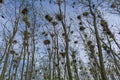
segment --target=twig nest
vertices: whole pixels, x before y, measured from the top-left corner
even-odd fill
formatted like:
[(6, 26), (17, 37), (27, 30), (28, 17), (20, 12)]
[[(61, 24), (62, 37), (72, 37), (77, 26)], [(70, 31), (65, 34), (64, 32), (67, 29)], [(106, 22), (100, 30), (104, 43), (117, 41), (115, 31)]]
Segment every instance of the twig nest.
[(33, 76), (32, 79), (35, 79), (35, 76)]
[(101, 18), (101, 15), (98, 14), (97, 17), (100, 18)]
[(85, 17), (89, 15), (89, 12), (85, 12), (84, 11), (83, 16), (85, 16)]
[(57, 63), (55, 63), (55, 66), (58, 67), (60, 65)]
[(79, 16), (78, 14), (77, 19), (79, 19), (80, 21), (81, 18), (80, 14)]
[(106, 34), (111, 35), (113, 34), (111, 32), (108, 28), (106, 31)]
[(14, 63), (13, 66), (16, 67), (17, 67), (17, 63)]
[(96, 47), (94, 45), (90, 45), (90, 48), (93, 49)]
[(23, 16), (23, 20), (24, 22), (28, 21), (28, 17), (27, 16)]
[(44, 33), (44, 36), (48, 36), (47, 32), (45, 35)]
[(106, 34), (110, 35), (111, 38), (112, 34), (112, 33), (108, 27), (108, 25), (106, 21), (105, 20), (101, 20), (101, 25), (103, 28), (103, 32), (104, 30)]
[(25, 7), (22, 11), (22, 14), (25, 15), (28, 13), (28, 9), (26, 8)]
[(15, 59), (12, 61), (15, 63), (19, 62)]
[(84, 34), (84, 37), (87, 38), (87, 34)]
[(105, 20), (101, 20), (100, 22), (101, 26), (106, 27), (108, 27), (108, 25), (106, 21)]
[(20, 55), (18, 58), (17, 56), (17, 61), (20, 61), (21, 59)]
[(91, 52), (94, 53), (94, 51), (95, 45), (92, 45), (92, 41), (89, 40), (87, 43), (88, 46)]
[(69, 42), (72, 40), (68, 39), (68, 43)]
[(89, 45), (90, 50), (93, 54), (94, 52), (94, 50), (95, 46), (93, 45)]
[(65, 57), (65, 52), (60, 52), (60, 54), (64, 59)]
[(108, 53), (112, 52), (110, 50), (106, 50), (107, 54)]
[(43, 34), (41, 35), (47, 36), (48, 35), (45, 31), (41, 33)]
[(80, 26), (80, 30), (82, 31), (86, 29), (85, 28), (84, 26)]
[(55, 25), (59, 24), (55, 21), (53, 21), (52, 24), (53, 26), (57, 26)]
[(63, 3), (63, 0), (57, 0), (57, 4), (60, 5)]
[(13, 42), (11, 43), (16, 44), (17, 42), (17, 40), (13, 40)]
[(111, 31), (110, 38), (114, 38), (114, 33), (113, 35)]
[(50, 34), (52, 38), (53, 37), (56, 35), (52, 33)]
[(93, 42), (89, 40), (87, 43), (87, 45), (91, 45), (92, 43)]
[(58, 49), (58, 47), (53, 47), (54, 49)]
[(30, 22), (28, 20), (25, 22), (28, 28), (30, 27)]
[(43, 42), (45, 45), (49, 45), (50, 44), (50, 40), (45, 40)]
[(81, 70), (84, 68), (81, 66), (80, 69)]
[(102, 46), (104, 50), (107, 50), (107, 46), (103, 44)]
[(10, 54), (15, 54), (15, 52), (16, 51), (12, 50), (11, 49)]
[(57, 14), (56, 17), (57, 20), (60, 21), (64, 18), (63, 17), (61, 14)]
[(28, 46), (28, 44), (25, 40), (23, 43), (23, 46)]
[(30, 32), (26, 31), (24, 31), (24, 35), (28, 35), (26, 36), (30, 35)]
[(45, 14), (45, 19), (50, 22), (51, 22), (53, 18), (48, 14), (46, 16)]
[(30, 36), (30, 32), (26, 31), (24, 31), (24, 38), (25, 40), (29, 38)]
[(111, 8), (116, 8), (116, 4), (114, 3), (112, 3), (111, 6)]

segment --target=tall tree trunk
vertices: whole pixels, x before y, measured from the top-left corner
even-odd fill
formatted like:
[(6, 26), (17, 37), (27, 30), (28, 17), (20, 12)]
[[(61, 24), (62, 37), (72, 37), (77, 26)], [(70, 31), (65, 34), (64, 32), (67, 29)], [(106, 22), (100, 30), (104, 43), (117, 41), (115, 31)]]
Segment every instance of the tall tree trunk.
[(99, 55), (99, 60), (101, 73), (102, 80), (108, 80), (106, 74), (104, 63), (103, 59), (103, 55), (102, 50), (101, 43), (99, 39), (100, 39), (99, 34), (97, 28), (96, 20), (96, 16), (94, 12), (92, 11), (91, 2), (92, 1), (88, 0), (89, 4), (89, 9), (91, 13), (91, 14), (93, 17), (93, 24), (95, 32), (95, 33), (97, 44)]
[[(65, 45), (66, 59), (66, 63), (68, 74), (69, 80), (74, 80), (72, 78), (72, 74), (70, 66), (69, 52), (69, 40), (66, 26), (65, 21), (65, 15), (64, 13), (64, 17), (61, 10), (61, 5), (59, 4), (58, 3), (60, 14), (63, 18), (61, 21), (62, 25), (65, 35)], [(64, 12), (65, 12), (65, 11), (64, 10)]]

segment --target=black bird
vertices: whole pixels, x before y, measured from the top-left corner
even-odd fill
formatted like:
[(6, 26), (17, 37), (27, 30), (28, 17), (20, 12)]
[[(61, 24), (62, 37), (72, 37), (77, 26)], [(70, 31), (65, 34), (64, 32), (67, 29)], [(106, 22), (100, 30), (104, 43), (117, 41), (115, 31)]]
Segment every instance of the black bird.
[(6, 18), (2, 15), (1, 16), (2, 18)]

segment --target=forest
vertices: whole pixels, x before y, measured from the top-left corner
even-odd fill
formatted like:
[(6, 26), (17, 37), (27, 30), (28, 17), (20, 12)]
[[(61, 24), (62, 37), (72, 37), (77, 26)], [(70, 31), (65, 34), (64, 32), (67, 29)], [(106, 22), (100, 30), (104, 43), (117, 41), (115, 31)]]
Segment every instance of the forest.
[(0, 0), (0, 80), (120, 80), (120, 0)]

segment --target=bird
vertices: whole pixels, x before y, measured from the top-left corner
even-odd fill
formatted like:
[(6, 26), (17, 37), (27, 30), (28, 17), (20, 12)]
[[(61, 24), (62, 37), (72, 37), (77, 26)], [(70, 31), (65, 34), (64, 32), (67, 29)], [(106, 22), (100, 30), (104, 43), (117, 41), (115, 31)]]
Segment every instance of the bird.
[(2, 15), (1, 16), (2, 18), (6, 18)]

